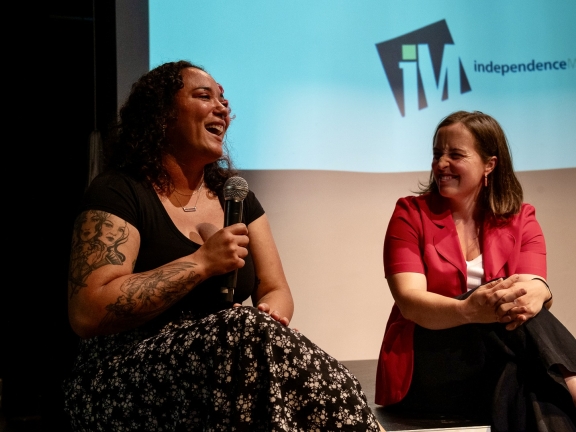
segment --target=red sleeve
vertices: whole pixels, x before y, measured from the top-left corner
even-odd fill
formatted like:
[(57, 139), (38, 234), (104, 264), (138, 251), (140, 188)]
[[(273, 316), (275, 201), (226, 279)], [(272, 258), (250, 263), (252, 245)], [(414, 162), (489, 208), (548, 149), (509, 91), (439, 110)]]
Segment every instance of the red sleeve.
[[(413, 365), (413, 353), (412, 348), (414, 323), (405, 319), (396, 305), (394, 305), (386, 326), (386, 329), (379, 356), (375, 390), (375, 403), (384, 406), (396, 403), (403, 399), (410, 387)], [(384, 261), (385, 277), (400, 272), (413, 272), (424, 273), (424, 267), (419, 246), (422, 224), (418, 209), (412, 197), (398, 199), (392, 216), (389, 222), (384, 242)]]
[(398, 200), (386, 232), (384, 244), (384, 269), (386, 277), (393, 274), (404, 272), (408, 272), (425, 273), (420, 246), (420, 242), (422, 237), (422, 220), (414, 199), (407, 197)]

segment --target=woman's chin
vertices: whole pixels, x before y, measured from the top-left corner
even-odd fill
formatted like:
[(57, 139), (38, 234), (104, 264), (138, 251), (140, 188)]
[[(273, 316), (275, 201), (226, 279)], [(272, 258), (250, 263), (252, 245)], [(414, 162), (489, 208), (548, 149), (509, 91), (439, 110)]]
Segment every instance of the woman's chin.
[(454, 188), (447, 186), (439, 186), (438, 189), (439, 194), (443, 197), (446, 198), (451, 198), (455, 193), (455, 192)]

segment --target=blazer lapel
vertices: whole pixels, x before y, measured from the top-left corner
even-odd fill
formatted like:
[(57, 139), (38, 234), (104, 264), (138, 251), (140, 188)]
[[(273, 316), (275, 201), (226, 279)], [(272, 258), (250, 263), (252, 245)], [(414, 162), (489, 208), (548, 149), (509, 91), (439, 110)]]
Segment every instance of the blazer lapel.
[(486, 223), (484, 225), (483, 258), (486, 281), (491, 280), (501, 276), (510, 276), (500, 273), (513, 251), (516, 243), (516, 240), (509, 226), (500, 227), (496, 229)]
[(437, 202), (431, 202), (429, 209), (429, 216), (436, 228), (433, 238), (434, 246), (438, 254), (459, 270), (461, 277), (465, 277), (466, 267), (466, 263), (459, 244), (455, 226), (450, 210), (443, 206)]

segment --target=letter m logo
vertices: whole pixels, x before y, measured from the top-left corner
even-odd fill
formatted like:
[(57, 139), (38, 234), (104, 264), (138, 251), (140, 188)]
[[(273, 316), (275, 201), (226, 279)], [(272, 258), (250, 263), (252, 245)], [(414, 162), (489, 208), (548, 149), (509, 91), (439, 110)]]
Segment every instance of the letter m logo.
[(450, 94), (465, 93), (472, 90), (460, 59), (456, 54), (453, 40), (445, 20), (441, 20), (425, 27), (396, 38), (376, 44), (377, 50), (379, 55), (398, 107), (402, 116), (427, 107), (429, 100), (447, 100)]

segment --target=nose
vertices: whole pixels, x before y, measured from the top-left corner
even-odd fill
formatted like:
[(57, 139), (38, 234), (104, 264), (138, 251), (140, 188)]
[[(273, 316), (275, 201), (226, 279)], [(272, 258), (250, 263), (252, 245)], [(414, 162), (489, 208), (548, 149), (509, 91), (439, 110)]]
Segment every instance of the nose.
[(228, 101), (224, 99), (225, 100), (221, 100), (217, 99), (216, 101), (215, 108), (215, 114), (222, 118), (224, 118), (229, 115)]
[(443, 154), (437, 158), (436, 165), (437, 163), (438, 168), (443, 168), (447, 166), (448, 166), (449, 161), (447, 155)]

